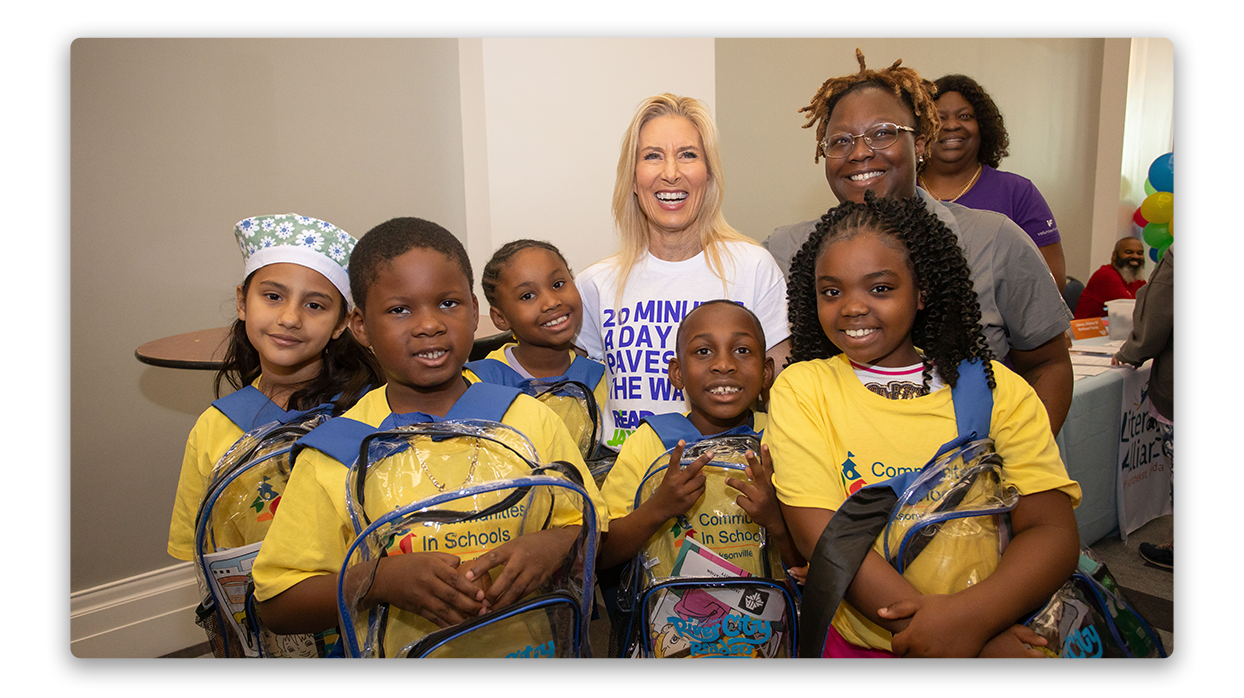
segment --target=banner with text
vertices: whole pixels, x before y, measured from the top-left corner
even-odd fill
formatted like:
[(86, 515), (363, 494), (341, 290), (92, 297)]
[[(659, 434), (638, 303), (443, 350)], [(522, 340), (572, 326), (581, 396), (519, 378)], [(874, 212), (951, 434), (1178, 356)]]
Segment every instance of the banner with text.
[(1121, 538), (1126, 541), (1127, 535), (1154, 518), (1172, 513), (1172, 485), (1170, 456), (1163, 448), (1161, 425), (1151, 413), (1148, 386), (1152, 361), (1148, 361), (1136, 370), (1122, 370), (1124, 375), (1118, 459), (1117, 495), (1118, 523)]

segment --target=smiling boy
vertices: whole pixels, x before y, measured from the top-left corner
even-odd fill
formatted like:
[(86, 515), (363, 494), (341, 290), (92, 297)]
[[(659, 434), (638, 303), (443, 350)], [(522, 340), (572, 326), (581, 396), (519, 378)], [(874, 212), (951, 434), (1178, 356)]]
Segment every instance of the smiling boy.
[[(350, 327), (362, 344), (371, 348), (388, 378), (388, 384), (367, 394), (342, 417), (379, 430), (398, 425), (398, 416), (422, 413), (421, 421), (473, 416), (462, 412), (481, 387), (469, 385), (461, 372), (473, 346), (478, 314), (469, 260), (460, 242), (440, 226), (417, 218), (397, 218), (375, 227), (356, 246), (350, 270), (352, 293), (358, 305), (350, 317)], [(316, 632), (337, 624), (337, 576), (354, 533), (344, 494), (348, 464), (323, 449), (312, 432), (298, 458), (280, 509), (254, 568), (256, 596), (266, 623), (277, 632)], [(542, 584), (562, 561), (578, 534), (577, 518), (558, 516), (563, 526), (519, 536), (495, 548), (479, 547), (455, 552), (404, 552), (394, 548), (379, 562), (363, 603), (387, 603), (421, 617), (425, 632), (461, 622), (491, 609), (506, 606)], [(527, 436), (543, 463), (563, 459), (578, 469), (599, 513), (604, 511), (595, 485), (563, 424), (547, 407), (516, 391), (500, 421)], [(462, 480), (447, 476), (445, 464), (437, 462), (412, 488), (411, 501), (431, 496)], [(503, 568), (489, 585), (489, 571)], [(410, 550), (433, 550), (417, 543)]]
[[(708, 452), (685, 468), (670, 468), (661, 484), (649, 499), (634, 508), (635, 495), (650, 464), (673, 446), (670, 463), (679, 463), (686, 444), (726, 433), (759, 436), (767, 423), (766, 415), (750, 408), (773, 382), (774, 361), (766, 356), (763, 326), (752, 312), (730, 300), (715, 300), (699, 305), (686, 315), (678, 329), (674, 357), (669, 360), (668, 373), (671, 384), (683, 391), (690, 409), (681, 428), (661, 435), (647, 419), (625, 443), (601, 490), (611, 521), (598, 558), (601, 571), (631, 560), (668, 521), (689, 512), (706, 491), (706, 476), (701, 472), (713, 455)], [(748, 455), (747, 481), (730, 478), (725, 483), (742, 493), (737, 503), (778, 542), (787, 565), (803, 565), (789, 540), (770, 480), (772, 469), (766, 448), (758, 460), (753, 453)], [(683, 415), (658, 415), (663, 418)]]

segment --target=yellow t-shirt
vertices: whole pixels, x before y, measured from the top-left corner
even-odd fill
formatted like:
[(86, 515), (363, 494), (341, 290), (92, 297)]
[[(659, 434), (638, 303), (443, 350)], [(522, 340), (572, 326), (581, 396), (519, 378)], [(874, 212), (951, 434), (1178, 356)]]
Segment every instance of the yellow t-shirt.
[[(580, 436), (589, 428), (587, 416), (579, 406), (579, 402), (568, 398), (553, 398), (544, 401), (564, 422), (571, 437), (577, 442)], [(586, 386), (592, 390), (598, 412), (604, 409), (608, 388), (604, 373), (594, 386)], [(509, 360), (505, 350), (517, 347), (517, 343), (509, 343), (489, 353), (486, 358), (498, 361), (518, 370)], [(472, 382), (481, 382), (480, 378), (467, 367), (463, 373)], [(575, 352), (571, 351), (572, 362), (576, 356)], [(595, 438), (590, 433), (585, 438)], [(598, 423), (603, 418), (598, 416)]]
[[(746, 479), (745, 472), (715, 469), (707, 474), (705, 493), (688, 512), (686, 518), (690, 533), (702, 545), (754, 575), (763, 575), (763, 562), (759, 556), (759, 528), (734, 501), (740, 493), (724, 484), (727, 478)], [(646, 421), (631, 434), (621, 448), (616, 462), (603, 483), (601, 490), (611, 520), (629, 515), (634, 509), (635, 498), (644, 476), (657, 458), (667, 450), (657, 434)], [(661, 559), (652, 569), (658, 577), (667, 576), (672, 569), (681, 538), (688, 530), (672, 533), (675, 524), (666, 523), (646, 544), (645, 551)], [(754, 412), (752, 429), (758, 433), (764, 430), (768, 419), (766, 413)]]
[[(949, 388), (909, 400), (891, 400), (871, 392), (860, 382), (844, 355), (828, 359), (799, 362), (787, 367), (778, 377), (770, 393), (770, 422), (762, 441), (769, 446), (774, 468), (774, 484), (779, 500), (790, 506), (837, 510), (848, 496), (863, 486), (881, 482), (900, 473), (921, 468), (940, 446), (958, 434)], [(1048, 414), (1034, 391), (1022, 378), (996, 361), (992, 365), (997, 386), (993, 393), (990, 435), (1003, 462), (1002, 484), (1014, 486), (1022, 496), (1056, 489), (1065, 492), (1076, 506), (1081, 498), (1080, 486), (1068, 477), (1049, 425)], [(861, 646), (890, 649), (890, 634), (843, 603), (834, 617), (834, 626), (848, 641)], [(916, 563), (928, 558), (931, 562), (950, 554), (936, 538)], [(915, 564), (904, 576), (925, 594), (930, 592)]]
[[(258, 601), (268, 600), (312, 576), (339, 573), (348, 548), (355, 536), (345, 497), (348, 467), (320, 451), (309, 448), (299, 454), (279, 511), (252, 570)], [(595, 507), (599, 525), (607, 526), (606, 510), (589, 472), (563, 425), (549, 409), (529, 396), (518, 395), (500, 421), (527, 436), (543, 463), (566, 460), (579, 470), (586, 490)], [(547, 512), (506, 512), (475, 523), (441, 526), (428, 533), (415, 532), (393, 539), (388, 554), (436, 550), (456, 555), (465, 563), (511, 539), (515, 532), (514, 525), (523, 513), (541, 516)], [(370, 392), (343, 416), (377, 427), (391, 414), (384, 387)], [(439, 490), (419, 471), (393, 472), (394, 476), (406, 478), (405, 486), (390, 479), (388, 492), (402, 491), (403, 504), (437, 494)], [(431, 475), (452, 491), (466, 478), (466, 472), (446, 472), (440, 463), (431, 464)], [(582, 520), (576, 515), (554, 511), (553, 526), (575, 525)], [(425, 634), (436, 629), (428, 620), (401, 612)], [(465, 448), (460, 441), (452, 440), (444, 442), (448, 448)], [(367, 493), (377, 493), (370, 477)]]
[[(171, 556), (183, 560), (192, 560), (194, 555), (195, 524), (199, 507), (208, 483), (220, 458), (246, 433), (213, 405), (200, 415), (187, 440), (170, 525), (167, 551)], [(253, 485), (254, 495), (262, 504), (254, 511), (254, 525), (266, 528), (276, 508), (270, 505), (281, 492), (258, 480), (252, 482), (243, 475), (230, 489), (235, 490)], [(239, 540), (222, 540), (218, 530), (217, 547), (233, 547), (244, 543)], [(258, 378), (250, 386), (257, 388)]]

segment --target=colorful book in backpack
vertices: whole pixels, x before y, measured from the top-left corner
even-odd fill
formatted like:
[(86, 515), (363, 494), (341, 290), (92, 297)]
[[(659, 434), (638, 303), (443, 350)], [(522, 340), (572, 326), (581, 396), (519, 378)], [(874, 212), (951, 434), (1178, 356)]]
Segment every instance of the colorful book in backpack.
[(246, 432), (217, 462), (204, 492), (195, 523), (195, 566), (206, 596), (197, 614), (199, 624), (205, 628), (216, 657), (327, 657), (336, 643), (336, 630), (317, 634), (279, 635), (264, 627), (254, 611), (251, 568), (277, 509), (293, 466), (292, 452), (295, 441), (330, 419), (333, 406), (330, 402), (305, 411), (281, 410), (256, 388), (248, 386), (214, 402), (214, 406)]
[(631, 629), (627, 633), (631, 656), (660, 657), (776, 657), (794, 656), (796, 613), (793, 589), (786, 577), (777, 546), (769, 544), (765, 532), (736, 502), (739, 492), (725, 484), (727, 479), (747, 480), (745, 452), (760, 452), (760, 435), (747, 425), (705, 438), (683, 414), (663, 414), (644, 419), (668, 449), (648, 467), (635, 496), (636, 509), (653, 495), (668, 470), (672, 450), (680, 440), (686, 442), (680, 466), (685, 467), (710, 450), (714, 456), (701, 472), (706, 476), (705, 494), (688, 512), (671, 520), (647, 542), (635, 561), (625, 589), (619, 591)]

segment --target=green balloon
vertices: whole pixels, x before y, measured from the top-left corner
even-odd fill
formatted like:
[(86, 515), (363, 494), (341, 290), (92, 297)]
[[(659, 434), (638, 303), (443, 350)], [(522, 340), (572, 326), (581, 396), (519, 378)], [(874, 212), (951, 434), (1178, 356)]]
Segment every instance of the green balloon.
[(1160, 249), (1170, 245), (1173, 240), (1173, 236), (1169, 233), (1169, 224), (1149, 223), (1144, 229), (1143, 236), (1144, 242), (1151, 247)]
[(1150, 182), (1147, 177), (1144, 183), (1144, 190), (1147, 196), (1154, 194), (1157, 191)]

